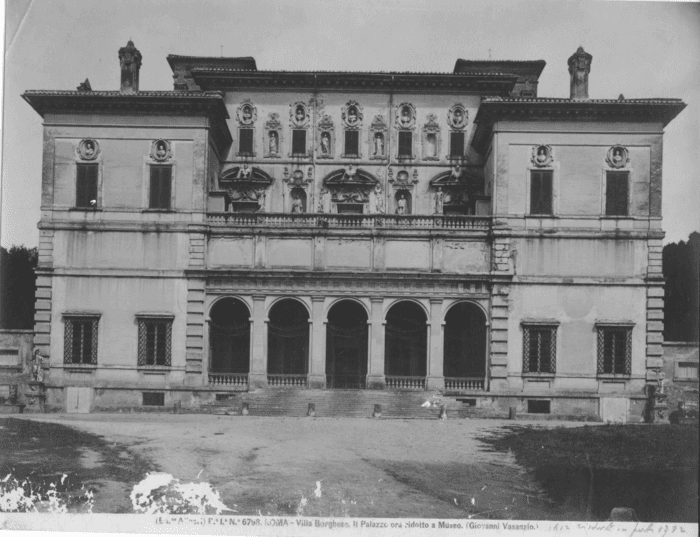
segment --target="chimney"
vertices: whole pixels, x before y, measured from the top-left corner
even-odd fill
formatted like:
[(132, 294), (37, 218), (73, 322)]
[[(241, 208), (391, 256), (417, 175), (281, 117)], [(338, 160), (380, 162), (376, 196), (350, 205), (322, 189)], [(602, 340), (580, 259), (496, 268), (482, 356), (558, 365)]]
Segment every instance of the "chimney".
[(121, 87), (120, 89), (122, 93), (135, 93), (139, 91), (139, 72), (141, 65), (141, 61), (142, 57), (140, 52), (136, 48), (130, 39), (126, 46), (119, 49), (119, 55), (121, 70)]
[(581, 45), (577, 50), (568, 60), (568, 64), (570, 76), (570, 99), (575, 100), (588, 100), (588, 75), (590, 71), (590, 67), (592, 60), (592, 55), (586, 53)]

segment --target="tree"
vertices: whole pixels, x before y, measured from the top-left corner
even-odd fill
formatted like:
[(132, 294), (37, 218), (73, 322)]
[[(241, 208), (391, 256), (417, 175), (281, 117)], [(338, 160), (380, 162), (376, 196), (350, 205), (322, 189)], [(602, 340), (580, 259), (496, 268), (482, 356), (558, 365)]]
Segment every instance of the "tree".
[(664, 339), (668, 341), (698, 341), (700, 334), (699, 319), (700, 297), (700, 233), (692, 232), (687, 242), (671, 243), (666, 245), (663, 250), (663, 272), (666, 279), (665, 288), (665, 296)]
[(35, 285), (36, 280), (35, 271), (38, 259), (38, 253), (36, 248), (28, 248), (24, 246), (12, 246), (9, 251), (4, 248), (0, 248), (0, 329), (33, 329), (34, 323)]

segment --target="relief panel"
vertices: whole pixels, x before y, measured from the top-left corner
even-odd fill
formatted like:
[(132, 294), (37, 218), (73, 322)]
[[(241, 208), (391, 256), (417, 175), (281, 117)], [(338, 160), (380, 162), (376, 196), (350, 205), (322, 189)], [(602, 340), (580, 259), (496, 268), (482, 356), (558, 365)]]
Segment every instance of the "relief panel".
[(445, 241), (443, 248), (443, 254), (444, 272), (456, 273), (485, 272), (489, 271), (489, 247), (485, 242)]
[(385, 265), (387, 269), (401, 269), (430, 270), (430, 245), (428, 241), (397, 241), (387, 240), (385, 248)]
[(254, 256), (254, 245), (252, 237), (250, 238), (224, 239), (211, 239), (209, 243), (209, 256), (208, 260), (211, 267), (234, 266), (252, 267)]
[(371, 255), (371, 241), (365, 240), (328, 239), (326, 244), (327, 258), (327, 268), (344, 268), (349, 267), (368, 270), (370, 269)]
[(311, 239), (268, 239), (267, 244), (267, 253), (268, 265), (270, 268), (283, 267), (288, 267), (311, 268), (313, 248)]

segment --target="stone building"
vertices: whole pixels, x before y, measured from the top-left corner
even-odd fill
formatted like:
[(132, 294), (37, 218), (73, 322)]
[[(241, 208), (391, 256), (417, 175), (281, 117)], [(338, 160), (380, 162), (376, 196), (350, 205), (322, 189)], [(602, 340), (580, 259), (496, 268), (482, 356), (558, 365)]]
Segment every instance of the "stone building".
[(678, 99), (590, 99), (587, 86), (592, 57), (580, 48), (569, 59), (571, 98), (538, 98), (538, 83), (545, 61), (457, 61), (452, 73), (258, 71), (254, 58), (167, 56), (175, 78), (173, 91), (140, 91), (138, 78), (142, 55), (131, 42), (119, 50), (121, 89), (94, 92), (87, 81), (76, 90), (27, 91), (22, 97), (44, 118), (44, 142), (35, 346), (47, 357), (47, 409), (94, 410), (180, 404), (192, 410), (234, 395), (262, 407), (284, 389), (289, 401), (338, 394), (386, 401), (412, 393), (440, 395), (451, 409), (465, 404), (497, 415), (515, 406), (520, 412), (641, 419), (645, 388), (662, 364), (663, 282), (661, 271), (661, 182), (663, 129), (686, 105)]

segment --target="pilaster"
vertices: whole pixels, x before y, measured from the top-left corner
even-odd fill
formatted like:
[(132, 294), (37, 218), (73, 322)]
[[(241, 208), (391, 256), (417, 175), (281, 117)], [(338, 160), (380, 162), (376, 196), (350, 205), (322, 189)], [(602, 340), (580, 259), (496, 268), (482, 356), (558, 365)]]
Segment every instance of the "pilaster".
[(663, 246), (661, 238), (648, 239), (647, 287), (646, 291), (647, 295), (646, 308), (647, 312), (646, 335), (646, 378), (648, 383), (657, 381), (657, 373), (663, 369), (663, 347), (662, 349), (664, 322), (664, 284), (662, 268), (662, 254)]
[(48, 366), (50, 354), (50, 345), (52, 310), (52, 271), (39, 268), (36, 272), (35, 316), (34, 317), (34, 336), (33, 341), (34, 349), (38, 349), (46, 362)]
[(326, 327), (323, 318), (325, 297), (321, 296), (312, 296), (311, 350), (310, 363), (310, 369), (308, 381), (309, 388), (314, 389), (324, 389), (326, 386), (326, 373), (325, 369), (326, 361)]
[(427, 385), (427, 389), (432, 390), (440, 389), (444, 387), (444, 375), (443, 371), (444, 363), (444, 325), (442, 315), (442, 309), (443, 299), (439, 298), (430, 298), (430, 306), (429, 341), (428, 372)]
[(187, 286), (188, 290), (187, 299), (186, 354), (186, 364), (187, 382), (193, 383), (197, 383), (195, 379), (202, 376), (203, 368), (204, 351), (203, 353), (204, 340), (203, 336), (204, 320), (205, 279), (187, 279)]
[(385, 348), (385, 334), (383, 318), (383, 309), (384, 297), (370, 297), (371, 307), (369, 326), (369, 362), (367, 384), (368, 389), (385, 389), (385, 362), (384, 358)]
[(266, 354), (267, 332), (267, 323), (268, 319), (265, 316), (265, 301), (266, 297), (263, 295), (253, 295), (252, 343), (251, 348), (251, 357), (249, 377), (249, 384), (250, 388), (258, 388), (267, 386), (267, 365)]

